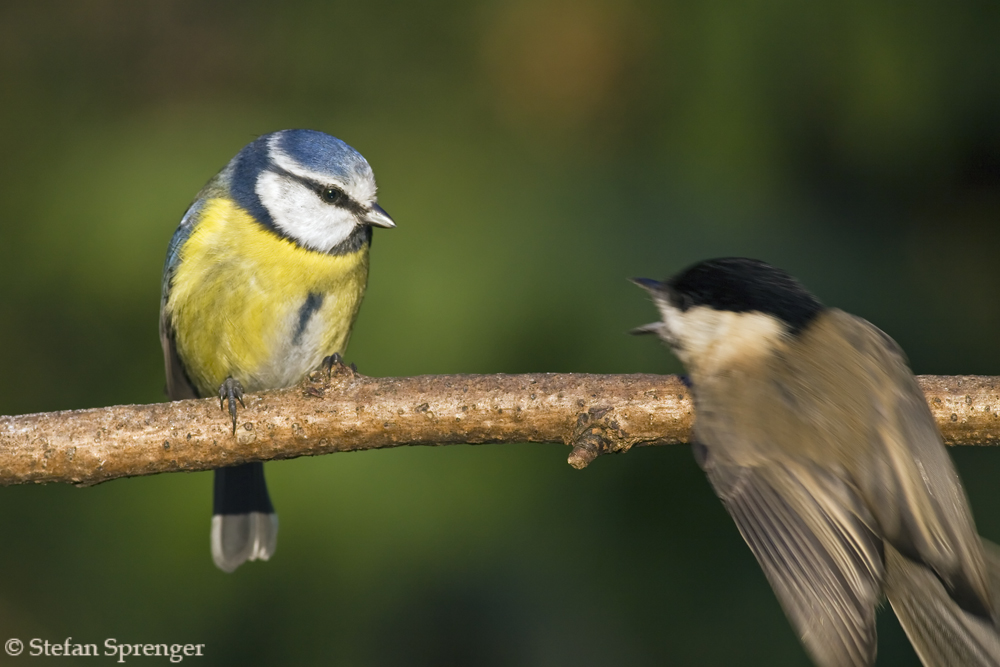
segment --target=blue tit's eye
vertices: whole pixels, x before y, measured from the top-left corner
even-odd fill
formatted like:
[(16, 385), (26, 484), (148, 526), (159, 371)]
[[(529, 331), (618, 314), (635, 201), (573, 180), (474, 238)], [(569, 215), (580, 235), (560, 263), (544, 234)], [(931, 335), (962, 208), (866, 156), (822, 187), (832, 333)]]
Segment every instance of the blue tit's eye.
[(342, 201), (346, 196), (344, 192), (335, 186), (327, 186), (321, 190), (320, 195), (323, 201), (330, 204), (336, 204)]

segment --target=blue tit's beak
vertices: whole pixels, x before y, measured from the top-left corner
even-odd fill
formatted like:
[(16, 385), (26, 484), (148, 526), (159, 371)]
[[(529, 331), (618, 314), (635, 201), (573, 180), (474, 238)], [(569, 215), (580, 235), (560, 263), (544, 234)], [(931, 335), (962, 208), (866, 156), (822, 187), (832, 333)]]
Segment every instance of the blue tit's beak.
[(365, 223), (374, 226), (385, 228), (393, 228), (397, 226), (392, 219), (377, 203), (373, 203), (368, 211), (364, 213), (361, 219)]
[(657, 280), (646, 278), (630, 278), (631, 282), (649, 291), (663, 291), (663, 284)]

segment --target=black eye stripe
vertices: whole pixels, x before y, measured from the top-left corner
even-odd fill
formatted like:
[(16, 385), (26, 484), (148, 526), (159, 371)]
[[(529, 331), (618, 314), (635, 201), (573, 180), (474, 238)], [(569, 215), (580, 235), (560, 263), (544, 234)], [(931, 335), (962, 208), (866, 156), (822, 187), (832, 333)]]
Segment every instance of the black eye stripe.
[(270, 170), (276, 173), (296, 181), (314, 191), (324, 203), (342, 208), (357, 214), (363, 213), (365, 209), (362, 205), (350, 197), (340, 186), (328, 183), (322, 183), (295, 174), (273, 163)]

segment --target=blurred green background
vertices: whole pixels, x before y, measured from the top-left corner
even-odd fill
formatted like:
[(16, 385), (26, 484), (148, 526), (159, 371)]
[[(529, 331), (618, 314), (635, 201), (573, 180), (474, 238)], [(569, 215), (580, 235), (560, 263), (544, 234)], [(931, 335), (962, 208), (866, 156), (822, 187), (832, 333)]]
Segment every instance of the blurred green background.
[[(2, 3), (0, 16), (0, 415), (165, 400), (157, 320), (162, 261), (171, 233), (200, 186), (256, 135), (287, 127), (310, 127), (337, 135), (368, 157), (397, 230), (376, 232), (369, 291), (347, 356), (367, 375), (559, 371), (672, 373), (680, 367), (656, 341), (625, 336), (627, 329), (654, 319), (654, 308), (627, 276), (664, 277), (701, 258), (735, 254), (759, 257), (789, 270), (826, 301), (874, 321), (903, 345), (917, 373), (1000, 374), (1000, 85), (1000, 5), (986, 1), (882, 3), (577, 1), (407, 2), (42, 1)], [(207, 664), (402, 666), (807, 665), (807, 660), (758, 567), (685, 447), (650, 448), (599, 460), (581, 473), (566, 466), (567, 449), (556, 444), (401, 449), (271, 463), (267, 473), (283, 525), (276, 558), (223, 575), (208, 554), (211, 475), (203, 473), (123, 480), (88, 489), (57, 486), (0, 488), (0, 639), (206, 643)], [(983, 535), (1000, 539), (1000, 449), (955, 450)], [(879, 665), (918, 664), (891, 613), (882, 613)]]

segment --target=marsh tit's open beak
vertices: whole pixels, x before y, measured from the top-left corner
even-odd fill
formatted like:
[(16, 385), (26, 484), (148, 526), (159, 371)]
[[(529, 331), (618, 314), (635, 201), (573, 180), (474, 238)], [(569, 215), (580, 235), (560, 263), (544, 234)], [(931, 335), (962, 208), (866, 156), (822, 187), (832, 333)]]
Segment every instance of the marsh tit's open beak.
[(661, 282), (654, 279), (646, 278), (631, 278), (630, 281), (650, 292), (657, 292), (663, 290), (663, 285)]
[(656, 322), (648, 324), (630, 330), (628, 333), (632, 335), (636, 335), (655, 334), (660, 335), (664, 325), (663, 322)]

